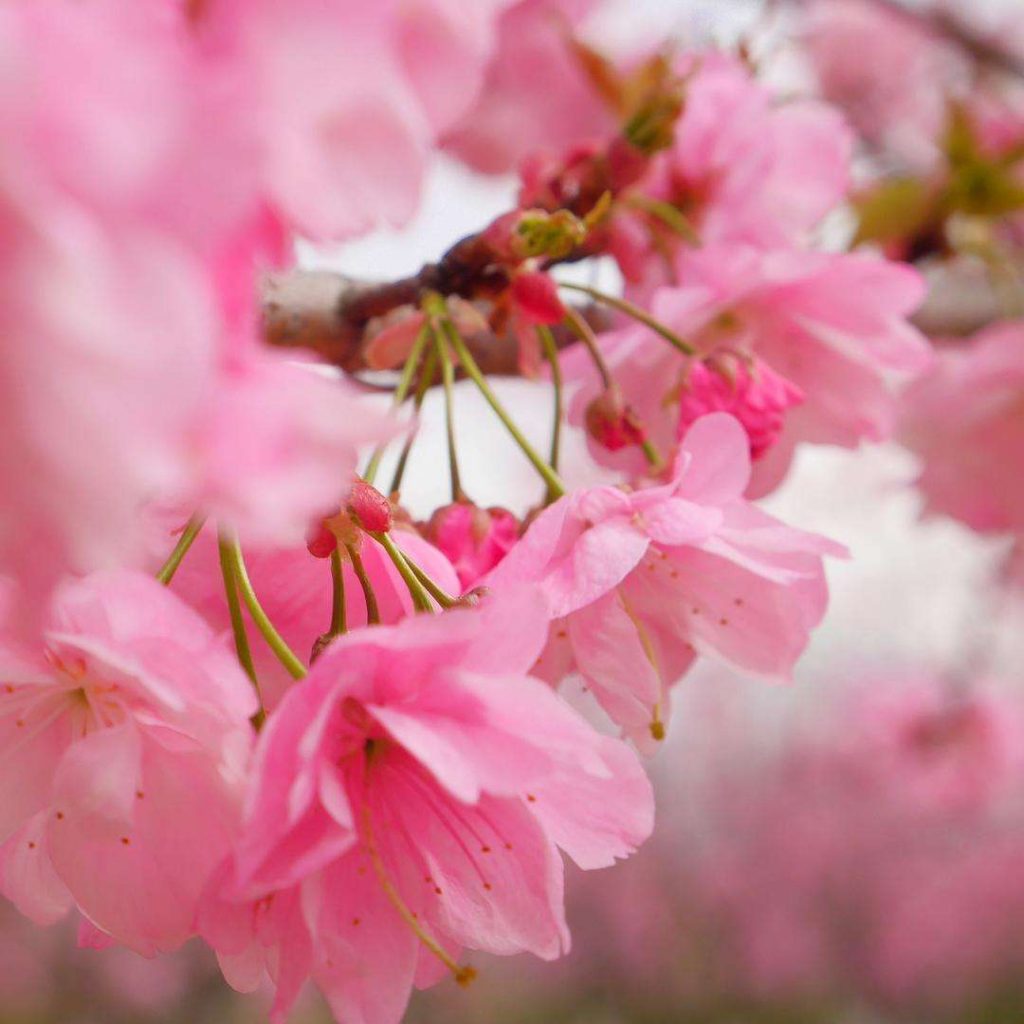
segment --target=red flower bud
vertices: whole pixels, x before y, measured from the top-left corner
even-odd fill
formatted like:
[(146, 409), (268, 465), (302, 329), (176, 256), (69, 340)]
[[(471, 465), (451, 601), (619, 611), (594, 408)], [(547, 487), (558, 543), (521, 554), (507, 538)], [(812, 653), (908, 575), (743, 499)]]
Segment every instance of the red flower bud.
[(389, 500), (375, 488), (364, 480), (357, 480), (352, 486), (346, 507), (348, 512), (365, 531), (373, 533), (384, 533), (390, 530), (392, 525), (392, 509)]
[(324, 559), (330, 557), (337, 545), (337, 539), (324, 522), (320, 521), (307, 532), (306, 543), (307, 549), (313, 557)]
[(521, 316), (531, 324), (542, 324), (549, 325), (561, 322), (565, 316), (565, 309), (558, 294), (557, 287), (552, 277), (545, 273), (537, 271), (517, 274), (512, 281), (511, 292), (512, 300)]
[(589, 403), (585, 411), (585, 425), (588, 435), (599, 444), (611, 451), (617, 451), (628, 446), (642, 444), (647, 437), (641, 422), (634, 412), (625, 402), (620, 390), (614, 386), (605, 390)]
[(426, 525), (423, 535), (449, 558), (464, 588), (471, 586), (499, 563), (516, 542), (520, 534), (520, 525), (516, 517), (505, 509), (497, 507), (483, 509), (466, 500), (437, 509)]

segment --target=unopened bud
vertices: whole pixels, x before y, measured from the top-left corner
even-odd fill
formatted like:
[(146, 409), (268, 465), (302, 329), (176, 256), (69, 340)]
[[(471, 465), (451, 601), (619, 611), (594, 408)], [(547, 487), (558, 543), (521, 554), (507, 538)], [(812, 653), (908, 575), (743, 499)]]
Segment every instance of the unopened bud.
[(356, 480), (352, 487), (346, 507), (348, 512), (362, 529), (371, 533), (386, 533), (391, 529), (393, 518), (390, 502), (385, 496), (370, 484), (362, 480)]
[(457, 572), (461, 584), (464, 588), (473, 585), (501, 561), (520, 537), (520, 525), (518, 519), (508, 510), (497, 507), (483, 509), (468, 501), (462, 501), (437, 509), (423, 530), (426, 538), (445, 554)]
[(311, 528), (307, 534), (306, 541), (307, 550), (315, 558), (324, 559), (330, 557), (337, 545), (337, 539), (335, 535), (327, 526), (325, 522), (321, 520)]
[(588, 404), (585, 411), (585, 425), (588, 435), (603, 447), (611, 451), (617, 451), (632, 445), (642, 445), (646, 438), (646, 434), (639, 418), (626, 403), (619, 388), (613, 386), (606, 389)]
[(562, 321), (566, 315), (566, 311), (559, 295), (555, 281), (549, 274), (539, 271), (515, 274), (511, 286), (511, 297), (518, 312), (531, 324), (553, 325)]
[(586, 240), (587, 226), (569, 210), (561, 209), (551, 213), (541, 210), (525, 211), (516, 228), (520, 250), (525, 257), (544, 257), (550, 259), (563, 259)]
[(568, 255), (586, 240), (587, 225), (568, 209), (559, 209), (552, 213), (542, 209), (520, 209), (499, 217), (486, 229), (485, 236), (488, 244), (498, 257), (508, 263), (516, 264), (532, 258), (561, 259)]
[(728, 353), (719, 353), (690, 364), (680, 392), (680, 416), (678, 430), (680, 438), (698, 418), (713, 412), (722, 411), (730, 413), (742, 424), (748, 435), (752, 459), (759, 459), (775, 444), (784, 426), (787, 410), (805, 400), (802, 390), (755, 357)]

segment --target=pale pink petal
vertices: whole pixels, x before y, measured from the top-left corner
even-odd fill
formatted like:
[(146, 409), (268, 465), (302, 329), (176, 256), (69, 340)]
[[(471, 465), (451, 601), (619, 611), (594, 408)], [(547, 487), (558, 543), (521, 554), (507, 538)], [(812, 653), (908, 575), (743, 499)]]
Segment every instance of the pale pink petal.
[(649, 736), (652, 722), (667, 720), (665, 694), (669, 680), (663, 679), (652, 656), (656, 656), (649, 643), (645, 649), (646, 628), (642, 622), (631, 616), (618, 590), (613, 590), (569, 617), (568, 626), (577, 668), (608, 715), (631, 737)]
[(46, 838), (46, 813), (42, 812), (32, 818), (0, 847), (0, 891), (27, 917), (38, 925), (49, 925), (62, 918), (73, 905), (73, 899), (54, 869), (49, 856)]
[[(109, 810), (97, 802), (102, 792), (67, 781), (67, 802), (59, 789), (48, 822), (48, 843), (54, 866), (84, 914), (121, 943), (145, 955), (174, 949), (192, 934), (199, 898), (210, 875), (225, 855), (233, 839), (238, 815), (238, 798), (204, 753), (165, 752), (145, 744), (138, 778), (126, 777), (105, 787), (116, 791)], [(113, 812), (122, 813), (125, 790), (135, 803), (121, 835), (117, 834)], [(102, 764), (89, 765), (80, 757), (82, 772), (104, 772)]]
[(713, 413), (696, 421), (687, 432), (681, 443), (679, 459), (683, 460), (678, 491), (679, 496), (704, 504), (717, 505), (740, 498), (749, 481), (750, 471), (749, 443), (745, 431), (735, 418), (725, 413)]
[(562, 912), (562, 865), (558, 854), (521, 801), (483, 796), (477, 805), (462, 805), (446, 794), (413, 763), (396, 755), (374, 766), (387, 783), (376, 788), (373, 809), (375, 820), (395, 822), (408, 848), (402, 850), (396, 835), (384, 858), (390, 863), (391, 849), (404, 863), (420, 861), (425, 867), (420, 881), (421, 891), (427, 894), (426, 918), (455, 943), (499, 954), (527, 951), (550, 960), (568, 948), (568, 934)]
[(340, 859), (307, 886), (303, 896), (318, 952), (313, 974), (337, 1019), (356, 1024), (399, 1024), (406, 1008), (414, 979), (418, 957), (431, 954), (421, 951), (417, 937), (386, 898), (370, 858), (354, 851)]
[(599, 737), (597, 743), (607, 767), (606, 775), (583, 774), (566, 768), (551, 775), (533, 788), (528, 799), (530, 808), (552, 840), (585, 870), (611, 866), (617, 859), (629, 856), (649, 837), (654, 825), (654, 798), (650, 782), (636, 756), (626, 744), (608, 737)]

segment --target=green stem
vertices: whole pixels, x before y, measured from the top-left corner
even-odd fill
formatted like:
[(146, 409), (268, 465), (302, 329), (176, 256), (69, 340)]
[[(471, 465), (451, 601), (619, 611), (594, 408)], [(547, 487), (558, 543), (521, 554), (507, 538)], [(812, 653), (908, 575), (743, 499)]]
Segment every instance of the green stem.
[(692, 356), (696, 355), (696, 349), (677, 334), (639, 307), (625, 299), (613, 296), (586, 285), (564, 282), (559, 282), (559, 286), (586, 294), (596, 301), (616, 309), (653, 330), (685, 355)]
[(559, 462), (563, 412), (563, 381), (557, 346), (550, 328), (545, 325), (538, 325), (536, 329), (549, 364), (551, 368), (554, 406), (550, 459), (551, 468), (557, 473)]
[(165, 586), (169, 584), (194, 541), (201, 531), (206, 518), (197, 514), (190, 518), (175, 547), (156, 575), (157, 580)]
[(330, 561), (332, 580), (332, 611), (329, 632), (330, 637), (341, 635), (345, 633), (347, 628), (346, 615), (346, 604), (343, 569), (340, 556), (340, 552), (337, 548), (331, 553)]
[(457, 502), (464, 498), (464, 493), (461, 485), (455, 439), (454, 414), (454, 371), (451, 359), (441, 330), (434, 320), (434, 335), (437, 353), (441, 366), (445, 405), (445, 416), (452, 501)]
[(609, 390), (613, 385), (613, 377), (601, 351), (596, 337), (593, 331), (582, 316), (570, 307), (566, 306), (566, 319), (571, 329), (583, 343), (601, 379), (604, 388)]
[(450, 595), (434, 582), (432, 578), (411, 558), (403, 553), (406, 562), (417, 578), (427, 591), (441, 607), (446, 609), (453, 607), (458, 603), (458, 599)]
[(366, 606), (367, 618), (367, 625), (380, 624), (379, 609), (375, 593), (359, 553), (353, 545), (345, 545), (355, 573), (362, 589)]
[(655, 446), (648, 437), (642, 441), (640, 446), (647, 461), (652, 471), (657, 472), (663, 468), (665, 463), (661, 455)]
[(628, 199), (628, 205), (652, 215), (676, 234), (695, 247), (699, 247), (701, 243), (700, 236), (688, 218), (676, 207), (670, 203), (637, 194)]
[[(408, 394), (416, 369), (420, 363), (423, 351), (431, 333), (429, 322), (426, 322), (418, 334), (403, 367), (402, 373), (393, 395), (393, 404), (396, 408), (404, 402)], [(374, 451), (368, 463), (363, 477), (367, 482), (372, 484), (378, 470), (387, 445), (382, 443)]]
[(260, 603), (254, 590), (246, 568), (243, 555), (236, 536), (228, 541), (228, 557), (243, 600), (254, 623), (268, 645), (292, 677), (297, 680), (306, 676), (306, 668), (276, 630)]
[(506, 429), (546, 483), (550, 494), (559, 497), (566, 493), (566, 488), (556, 472), (543, 459), (520, 431), (493, 391), (458, 332), (450, 321), (446, 320), (441, 323), (466, 373), (473, 381)]
[(258, 730), (266, 719), (266, 713), (249, 643), (238, 594), (237, 583), (231, 552), (231, 542), (225, 533), (221, 532), (218, 536), (219, 559), (225, 593), (238, 660), (251, 681), (261, 705), (252, 718), (253, 725)]
[[(426, 355), (414, 400), (414, 412), (418, 413), (422, 406), (425, 395), (433, 378), (436, 364), (436, 350), (432, 347)], [(416, 432), (411, 432), (406, 440), (397, 463), (389, 490), (392, 494), (399, 491), (410, 454), (417, 435)]]
[(371, 533), (372, 537), (383, 546), (405, 583), (413, 600), (414, 607), (420, 612), (433, 612), (429, 594), (389, 534), (383, 533)]

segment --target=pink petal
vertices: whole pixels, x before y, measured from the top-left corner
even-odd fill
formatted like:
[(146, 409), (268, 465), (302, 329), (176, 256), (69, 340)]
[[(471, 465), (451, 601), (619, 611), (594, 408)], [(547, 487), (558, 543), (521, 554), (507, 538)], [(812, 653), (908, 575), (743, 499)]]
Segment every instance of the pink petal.
[(313, 974), (337, 1019), (355, 1024), (399, 1024), (406, 1008), (413, 983), (418, 956), (431, 954), (422, 951), (415, 935), (387, 899), (370, 860), (361, 852), (351, 852), (330, 866), (304, 889), (303, 897), (319, 954)]
[(32, 818), (0, 847), (0, 890), (27, 918), (40, 925), (49, 925), (62, 918), (73, 905), (73, 899), (54, 869), (49, 856), (46, 838), (46, 813), (42, 812)]
[(475, 806), (456, 802), (410, 761), (395, 754), (375, 766), (373, 816), (381, 833), (392, 822), (390, 845), (382, 848), (390, 869), (397, 877), (401, 864), (422, 864), (418, 892), (409, 896), (414, 905), (425, 900), (425, 919), (456, 944), (504, 955), (528, 950), (545, 959), (553, 959), (569, 947), (562, 906), (562, 864), (556, 851), (521, 801), (483, 796)]
[(675, 680), (664, 680), (644, 644), (644, 623), (630, 616), (623, 603), (623, 595), (617, 589), (571, 615), (567, 621), (577, 668), (609, 717), (631, 737), (649, 737), (651, 725), (656, 718), (663, 721), (667, 718), (666, 698), (668, 683)]
[[(77, 755), (79, 771), (104, 781), (98, 788), (67, 777), (55, 793), (55, 811), (48, 819), (48, 841), (53, 864), (83, 913), (117, 941), (145, 955), (174, 949), (191, 935), (201, 893), (210, 875), (226, 854), (234, 836), (238, 814), (238, 795), (225, 783), (216, 766), (204, 753), (165, 752), (151, 744), (143, 744), (141, 771), (137, 778), (108, 779), (107, 755), (117, 754), (110, 739)], [(135, 806), (121, 836), (116, 834), (115, 823), (124, 813), (125, 790), (129, 790)]]
[(629, 856), (650, 836), (654, 823), (654, 799), (651, 784), (638, 759), (626, 744), (609, 737), (598, 737), (597, 742), (607, 768), (606, 775), (586, 774), (565, 769), (550, 776), (532, 790), (529, 808), (538, 819), (551, 839), (585, 870), (611, 866), (617, 859)]
[(696, 421), (689, 429), (681, 443), (679, 460), (688, 460), (681, 468), (678, 494), (682, 497), (708, 505), (721, 505), (741, 497), (750, 477), (750, 458), (748, 437), (737, 419), (725, 413), (712, 413)]

